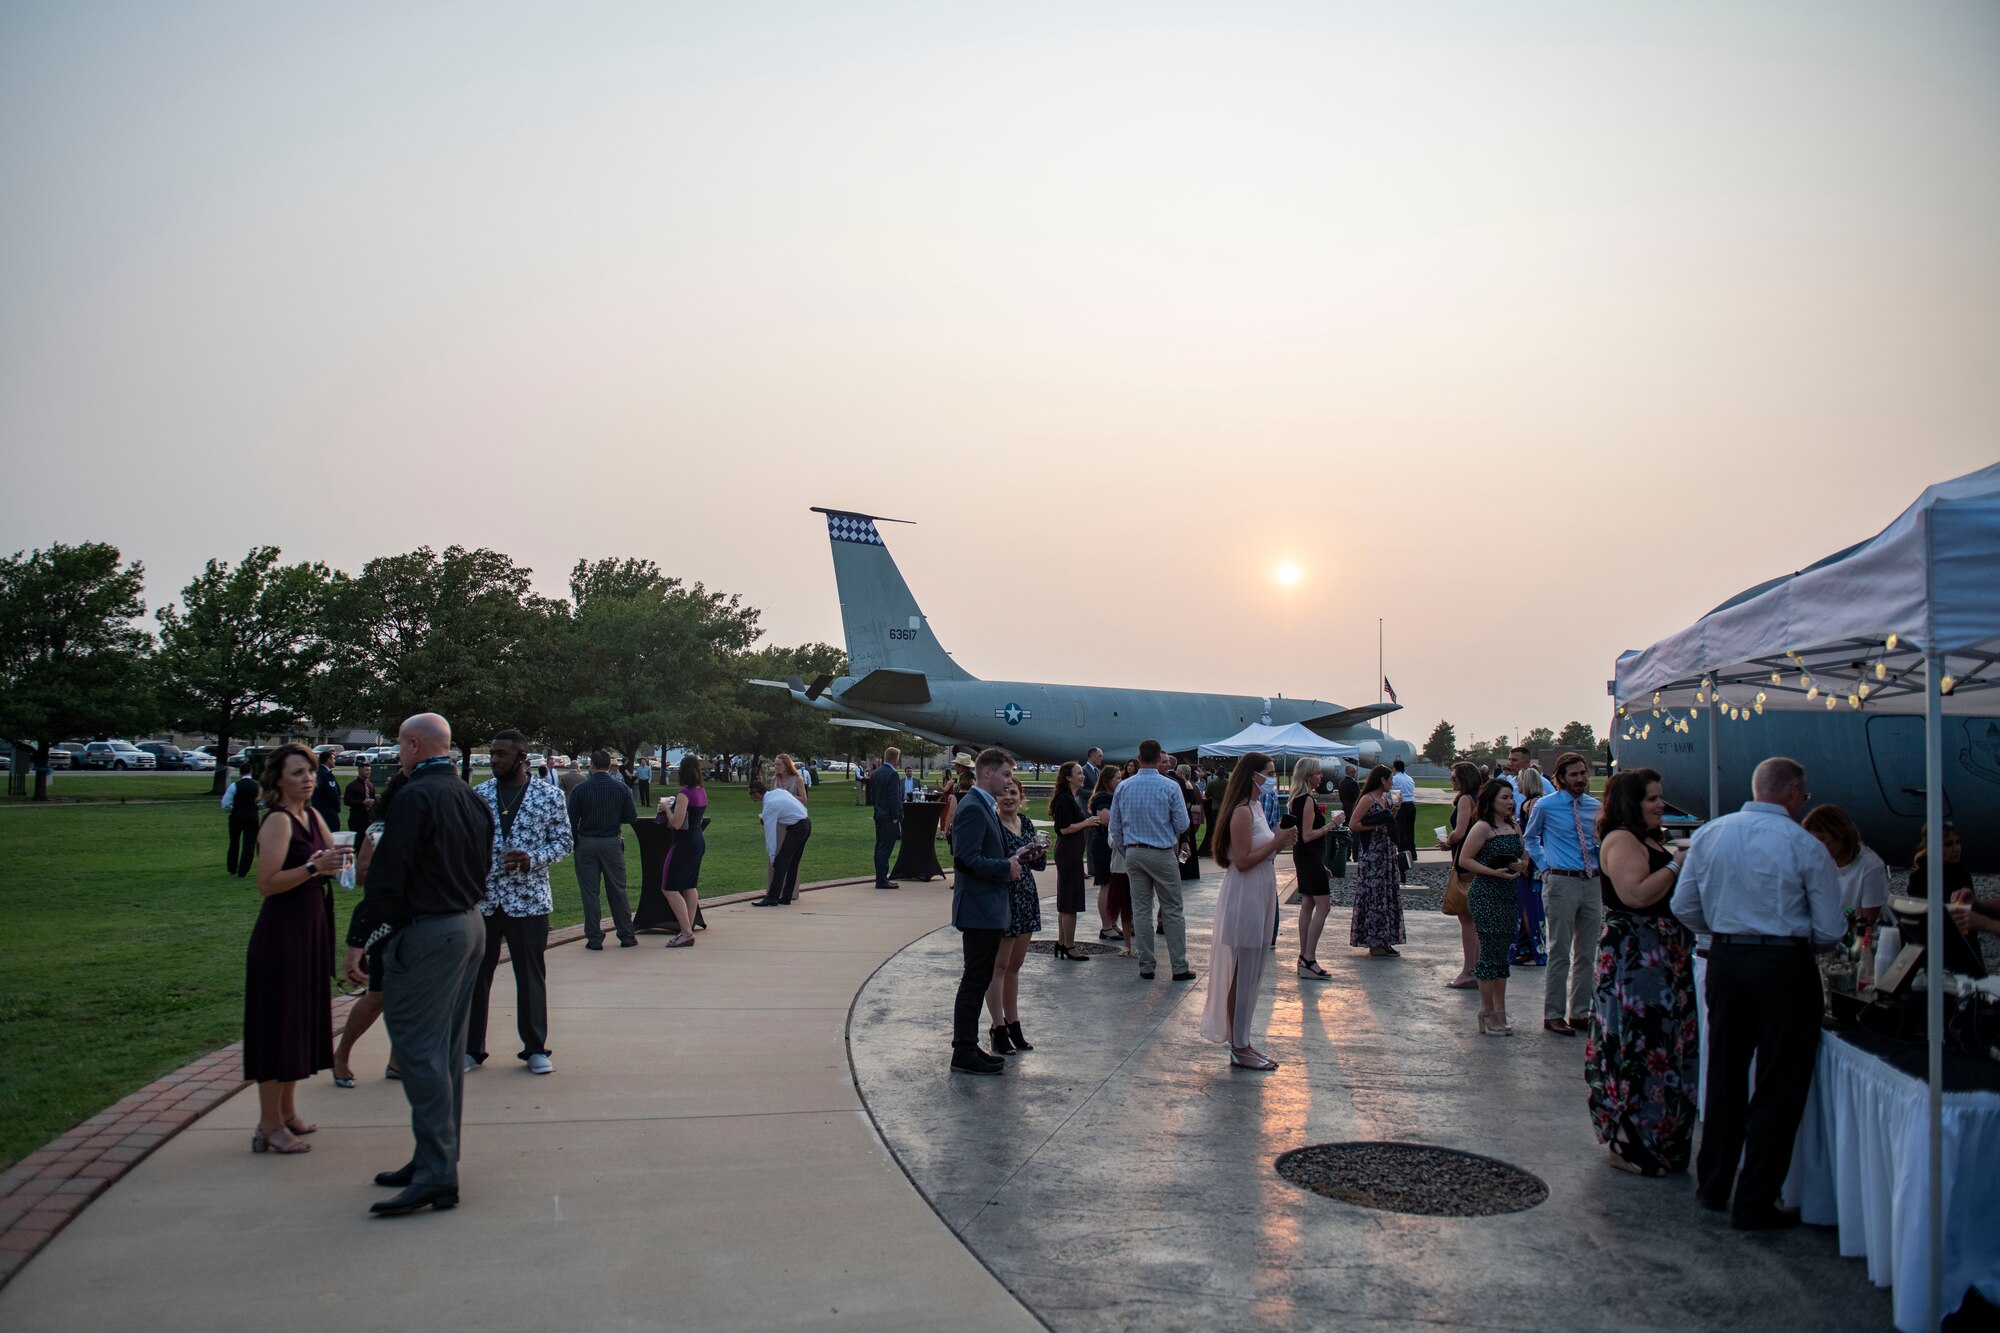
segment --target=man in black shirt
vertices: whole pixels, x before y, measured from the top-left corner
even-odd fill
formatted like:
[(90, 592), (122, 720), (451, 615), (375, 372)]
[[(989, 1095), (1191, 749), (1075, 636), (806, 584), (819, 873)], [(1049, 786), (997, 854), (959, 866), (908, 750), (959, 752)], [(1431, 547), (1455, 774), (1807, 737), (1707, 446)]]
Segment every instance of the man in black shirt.
[(574, 861), (582, 903), (587, 950), (603, 950), (602, 919), (599, 910), (599, 884), (602, 880), (621, 949), (637, 945), (626, 889), (625, 846), (622, 839), (624, 825), (637, 825), (637, 814), (631, 789), (611, 772), (611, 755), (601, 748), (591, 754), (592, 775), (568, 794), (568, 808), (573, 831)]
[(344, 792), (343, 799), (348, 811), (348, 829), (356, 833), (357, 848), (371, 820), (371, 809), (376, 797), (369, 763), (364, 759), (357, 763), (356, 774), (348, 783)]
[(260, 822), (260, 788), (247, 763), (240, 769), (240, 775), (226, 795), (224, 807), (228, 813), (228, 828), (229, 838), (227, 860), (228, 873), (241, 877), (247, 877), (252, 867)]
[(1348, 763), (1344, 769), (1344, 773), (1337, 787), (1340, 804), (1345, 815), (1350, 822), (1360, 794), (1359, 772), (1357, 766)]
[[(411, 1109), (415, 1151), (411, 1161), (397, 1170), (377, 1174), (377, 1184), (403, 1189), (395, 1198), (373, 1205), (370, 1212), (386, 1216), (456, 1206), (465, 1049), (471, 1005), (485, 943), (485, 930), (477, 909), (490, 872), (493, 824), (488, 808), (460, 778), (449, 759), (450, 724), (434, 713), (407, 719), (399, 730), (400, 763), (408, 779), (385, 818), (370, 861), (364, 897), (355, 909), (349, 939), (372, 939), (385, 928), (393, 932), (378, 946), (383, 952), (383, 1013)], [(348, 948), (345, 971), (351, 983), (362, 984), (368, 979), (360, 948)]]
[(901, 757), (899, 748), (889, 747), (884, 753), (881, 764), (869, 775), (868, 790), (873, 811), (875, 830), (874, 863), (876, 889), (894, 889), (899, 887), (889, 879), (890, 856), (900, 835), (905, 795), (904, 783), (895, 766)]

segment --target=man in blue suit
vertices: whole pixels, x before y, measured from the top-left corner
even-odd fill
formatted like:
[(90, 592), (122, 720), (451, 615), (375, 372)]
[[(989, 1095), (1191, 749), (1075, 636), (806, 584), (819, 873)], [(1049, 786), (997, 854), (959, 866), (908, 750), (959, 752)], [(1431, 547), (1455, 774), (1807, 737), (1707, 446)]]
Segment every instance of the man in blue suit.
[(900, 836), (905, 794), (903, 781), (896, 767), (901, 755), (897, 747), (888, 747), (879, 765), (871, 772), (867, 784), (869, 799), (873, 809), (875, 834), (874, 863), (876, 889), (894, 889), (898, 886), (889, 879), (890, 857)]
[(1011, 884), (1021, 875), (1018, 860), (1007, 856), (996, 801), (1012, 774), (1014, 761), (1004, 750), (986, 749), (975, 760), (975, 783), (957, 803), (950, 836), (954, 859), (952, 923), (963, 935), (964, 970), (954, 1002), (952, 1071), (994, 1075), (1004, 1072), (1005, 1060), (978, 1047), (980, 1012), (991, 979), (1002, 935), (1010, 923)]

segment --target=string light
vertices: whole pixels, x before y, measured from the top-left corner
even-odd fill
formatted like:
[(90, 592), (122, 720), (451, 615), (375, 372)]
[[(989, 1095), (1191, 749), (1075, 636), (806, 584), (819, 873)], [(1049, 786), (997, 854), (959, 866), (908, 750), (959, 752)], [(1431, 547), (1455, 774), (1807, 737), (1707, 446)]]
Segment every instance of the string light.
[(1815, 683), (1808, 691), (1806, 697), (1808, 701), (1810, 701), (1820, 697), (1820, 691)]
[(1881, 681), (1886, 680), (1888, 674), (1886, 664), (1878, 661), (1875, 665), (1874, 672), (1876, 680)]
[(1770, 678), (1770, 683), (1774, 685), (1778, 685), (1782, 683), (1782, 674), (1777, 671), (1772, 671)]
[(1861, 698), (1856, 694), (1849, 694), (1847, 697), (1848, 706), (1852, 709), (1859, 709), (1861, 705)]
[(1891, 633), (1887, 638), (1885, 646), (1888, 651), (1895, 651), (1898, 647), (1900, 636), (1895, 633)]
[(1825, 706), (1828, 711), (1832, 711), (1836, 706), (1837, 701), (1833, 696), (1829, 695), (1825, 699)]
[(1939, 685), (1940, 693), (1944, 695), (1950, 695), (1958, 682), (1954, 676), (1947, 674), (1941, 680)]
[(1858, 686), (1857, 694), (1859, 700), (1867, 700), (1871, 691), (1871, 686), (1864, 682)]

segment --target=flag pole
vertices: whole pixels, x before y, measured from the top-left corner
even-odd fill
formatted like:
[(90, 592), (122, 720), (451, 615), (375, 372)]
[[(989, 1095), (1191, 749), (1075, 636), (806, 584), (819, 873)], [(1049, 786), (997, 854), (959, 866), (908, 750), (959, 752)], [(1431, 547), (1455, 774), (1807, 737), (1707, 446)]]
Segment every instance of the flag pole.
[[(1384, 693), (1386, 686), (1385, 663), (1383, 645), (1383, 618), (1378, 617), (1378, 705), (1384, 701)], [(1380, 719), (1384, 736), (1388, 735), (1386, 718)]]

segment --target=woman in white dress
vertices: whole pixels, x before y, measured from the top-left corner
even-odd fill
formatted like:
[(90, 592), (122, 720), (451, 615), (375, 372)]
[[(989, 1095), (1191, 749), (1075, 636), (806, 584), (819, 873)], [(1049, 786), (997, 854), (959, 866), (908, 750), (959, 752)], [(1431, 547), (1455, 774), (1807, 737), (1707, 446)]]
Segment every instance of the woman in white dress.
[(1296, 829), (1271, 830), (1264, 819), (1259, 798), (1269, 757), (1252, 753), (1239, 759), (1229, 778), (1216, 819), (1211, 849), (1225, 873), (1218, 893), (1211, 942), (1207, 997), (1200, 1029), (1202, 1037), (1213, 1042), (1230, 1042), (1232, 1067), (1268, 1072), (1279, 1067), (1250, 1044), (1250, 1031), (1277, 917), (1277, 878), (1273, 855), (1290, 847), (1298, 837)]

